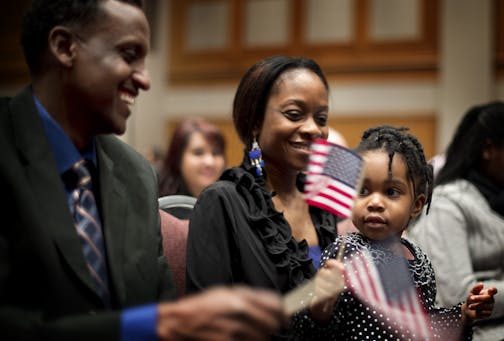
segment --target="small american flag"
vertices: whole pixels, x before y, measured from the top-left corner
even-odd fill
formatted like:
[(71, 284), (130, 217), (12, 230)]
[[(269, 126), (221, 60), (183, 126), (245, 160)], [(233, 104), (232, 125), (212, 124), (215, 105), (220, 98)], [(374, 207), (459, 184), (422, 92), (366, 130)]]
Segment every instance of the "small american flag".
[(349, 217), (353, 206), (354, 199), (357, 193), (363, 161), (359, 155), (348, 149), (321, 139), (317, 139), (312, 144), (312, 153), (310, 157), (307, 174), (304, 192), (306, 202), (310, 205), (322, 208), (344, 218)]
[(346, 257), (345, 266), (345, 283), (355, 296), (360, 298), (362, 302), (372, 307), (387, 317), (387, 321), (397, 324), (409, 332), (414, 339), (427, 340), (432, 338), (431, 326), (429, 318), (412, 280), (410, 276), (409, 270), (405, 259), (397, 259), (393, 261), (389, 261), (385, 264), (375, 264), (369, 251), (364, 248)]

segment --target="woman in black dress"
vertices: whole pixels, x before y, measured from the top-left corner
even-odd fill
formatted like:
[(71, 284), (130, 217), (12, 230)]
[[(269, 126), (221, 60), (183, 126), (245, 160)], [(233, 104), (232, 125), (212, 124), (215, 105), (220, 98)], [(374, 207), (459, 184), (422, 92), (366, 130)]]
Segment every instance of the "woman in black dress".
[[(332, 242), (336, 235), (336, 217), (328, 212), (306, 205), (303, 196), (303, 171), (308, 165), (311, 142), (317, 138), (327, 138), (328, 133), (329, 93), (328, 83), (320, 68), (313, 60), (280, 56), (274, 56), (256, 63), (243, 77), (235, 95), (233, 110), (233, 119), (236, 130), (245, 147), (243, 164), (225, 171), (218, 182), (209, 186), (201, 194), (191, 216), (187, 248), (187, 291), (193, 292), (218, 284), (245, 284), (257, 287), (271, 288), (283, 294), (314, 275), (320, 260), (320, 251)], [(287, 330), (275, 339), (289, 338)]]

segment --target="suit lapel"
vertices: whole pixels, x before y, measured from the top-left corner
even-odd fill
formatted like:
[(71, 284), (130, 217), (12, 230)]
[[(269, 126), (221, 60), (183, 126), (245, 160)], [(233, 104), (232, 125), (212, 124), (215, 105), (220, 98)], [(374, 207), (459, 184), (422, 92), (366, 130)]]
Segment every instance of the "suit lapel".
[(70, 213), (64, 187), (56, 166), (55, 158), (47, 140), (43, 126), (34, 103), (31, 90), (27, 88), (13, 99), (10, 106), (12, 114), (13, 130), (17, 146), (25, 167), (27, 182), (33, 192), (33, 203), (38, 209), (36, 219), (49, 233), (63, 259), (74, 273), (90, 288), (94, 291), (94, 286), (82, 252), (82, 248), (73, 224), (73, 220)]
[(109, 272), (112, 280), (110, 284), (114, 287), (114, 291), (117, 295), (119, 302), (124, 302), (126, 298), (126, 294), (122, 272), (124, 241), (127, 210), (123, 203), (127, 203), (125, 196), (124, 189), (127, 185), (121, 182), (121, 177), (115, 174), (119, 169), (103, 147), (106, 142), (101, 138), (97, 138), (97, 149), (100, 189), (100, 201), (102, 216), (102, 221), (108, 262)]

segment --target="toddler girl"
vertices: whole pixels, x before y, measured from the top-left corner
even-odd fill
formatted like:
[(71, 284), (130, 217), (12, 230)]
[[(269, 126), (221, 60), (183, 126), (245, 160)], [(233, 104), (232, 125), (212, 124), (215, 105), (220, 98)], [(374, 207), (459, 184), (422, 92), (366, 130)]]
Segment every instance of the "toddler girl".
[[(430, 338), (452, 340), (471, 339), (471, 325), (474, 320), (490, 316), (493, 308), (493, 296), (498, 291), (493, 287), (484, 290), (482, 284), (475, 285), (468, 294), (467, 301), (450, 308), (435, 307), (436, 286), (433, 268), (425, 254), (416, 246), (402, 236), (411, 221), (421, 214), (424, 206), (430, 204), (432, 189), (432, 168), (426, 161), (421, 144), (413, 135), (406, 133), (407, 128), (395, 128), (387, 125), (366, 130), (356, 151), (364, 158), (363, 180), (353, 208), (352, 222), (359, 231), (338, 237), (323, 253), (317, 281), (323, 280), (325, 273), (337, 271), (344, 273), (344, 263), (336, 259), (339, 251), (344, 245), (342, 261), (349, 261), (354, 254), (365, 251), (379, 268), (388, 269), (382, 278), (387, 286), (397, 286), (392, 277), (396, 266), (402, 262), (409, 271), (405, 270), (416, 290), (416, 294), (427, 317)], [(332, 301), (319, 303), (294, 317), (294, 324), (298, 335), (304, 340), (340, 339), (345, 340), (415, 340), (424, 339), (399, 319), (395, 320), (384, 310), (374, 307), (364, 298), (352, 291), (351, 284), (347, 284), (342, 293)], [(324, 285), (317, 282), (318, 291)]]

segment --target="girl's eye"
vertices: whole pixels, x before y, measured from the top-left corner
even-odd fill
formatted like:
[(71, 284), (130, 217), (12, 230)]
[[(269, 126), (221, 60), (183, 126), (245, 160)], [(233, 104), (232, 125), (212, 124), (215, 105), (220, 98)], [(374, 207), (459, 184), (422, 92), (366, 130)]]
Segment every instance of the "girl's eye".
[(129, 63), (133, 61), (137, 58), (137, 54), (136, 49), (132, 48), (127, 48), (122, 51), (122, 55), (125, 61)]
[(396, 197), (400, 194), (399, 190), (398, 190), (394, 188), (391, 188), (386, 191), (387, 196), (392, 197)]
[(326, 126), (327, 125), (328, 117), (325, 115), (320, 115), (315, 117), (315, 121), (316, 121), (318, 125), (322, 126)]
[(360, 196), (365, 196), (369, 194), (369, 190), (366, 188), (362, 187), (359, 193)]

